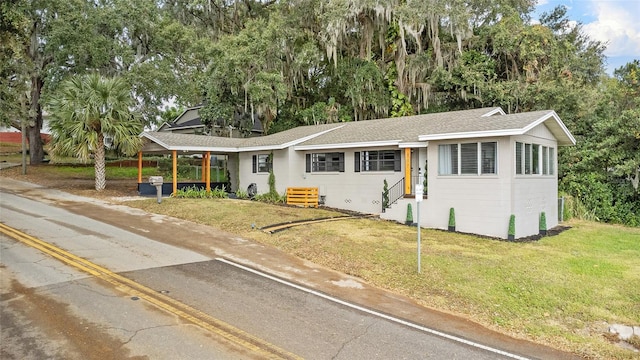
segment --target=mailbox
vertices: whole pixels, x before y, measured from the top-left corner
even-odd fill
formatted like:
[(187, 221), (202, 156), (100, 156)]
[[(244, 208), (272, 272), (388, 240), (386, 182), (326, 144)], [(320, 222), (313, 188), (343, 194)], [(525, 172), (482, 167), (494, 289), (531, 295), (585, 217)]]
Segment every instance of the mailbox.
[(161, 176), (150, 176), (149, 179), (149, 184), (156, 187), (157, 197), (157, 201), (159, 205), (162, 201), (162, 193), (163, 177)]
[(163, 183), (163, 177), (161, 176), (150, 176), (149, 179), (149, 184), (153, 186), (161, 186)]

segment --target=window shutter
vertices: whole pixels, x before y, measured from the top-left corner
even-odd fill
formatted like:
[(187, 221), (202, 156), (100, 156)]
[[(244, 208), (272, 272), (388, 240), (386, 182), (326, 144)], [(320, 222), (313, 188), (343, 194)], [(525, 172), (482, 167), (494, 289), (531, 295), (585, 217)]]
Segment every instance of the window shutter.
[(306, 173), (310, 173), (311, 171), (311, 154), (306, 154)]
[(360, 172), (360, 152), (354, 152), (354, 172)]
[(394, 156), (394, 171), (398, 172), (401, 171), (401, 152), (400, 150), (396, 150)]
[(257, 157), (258, 156), (254, 155), (252, 157), (252, 166), (253, 164), (252, 171), (253, 173), (257, 173)]
[(343, 172), (345, 171), (344, 160), (344, 153), (339, 153), (339, 172)]

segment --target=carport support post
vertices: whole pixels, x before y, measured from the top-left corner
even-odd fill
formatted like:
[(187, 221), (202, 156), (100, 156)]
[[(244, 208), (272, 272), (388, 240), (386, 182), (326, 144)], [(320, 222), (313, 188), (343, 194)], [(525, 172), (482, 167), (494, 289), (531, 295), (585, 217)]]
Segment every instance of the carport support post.
[(210, 183), (211, 179), (211, 173), (210, 175), (211, 169), (211, 153), (207, 150), (206, 157), (206, 192), (210, 192), (211, 191), (211, 187)]
[(172, 193), (174, 196), (177, 192), (177, 150), (172, 150), (172, 176), (173, 184)]
[(138, 154), (138, 184), (141, 184), (142, 182), (142, 151), (139, 151)]

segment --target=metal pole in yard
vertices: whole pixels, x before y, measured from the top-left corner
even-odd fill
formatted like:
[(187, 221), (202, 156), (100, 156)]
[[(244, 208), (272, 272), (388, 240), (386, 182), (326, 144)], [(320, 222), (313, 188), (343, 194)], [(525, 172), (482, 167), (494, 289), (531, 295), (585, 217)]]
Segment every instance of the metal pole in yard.
[[(423, 184), (420, 183), (416, 183), (415, 187), (415, 191), (417, 214), (417, 253), (418, 273), (421, 273), (421, 237), (420, 214), (420, 205), (423, 199)], [(422, 179), (422, 172), (419, 168), (419, 175), (418, 179)]]

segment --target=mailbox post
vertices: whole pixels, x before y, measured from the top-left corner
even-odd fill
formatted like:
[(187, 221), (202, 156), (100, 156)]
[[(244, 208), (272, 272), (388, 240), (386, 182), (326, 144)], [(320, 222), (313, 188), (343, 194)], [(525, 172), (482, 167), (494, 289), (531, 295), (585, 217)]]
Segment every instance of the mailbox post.
[(149, 180), (150, 185), (155, 186), (157, 191), (157, 202), (159, 205), (162, 201), (162, 193), (163, 177), (161, 176), (151, 176), (150, 175)]

